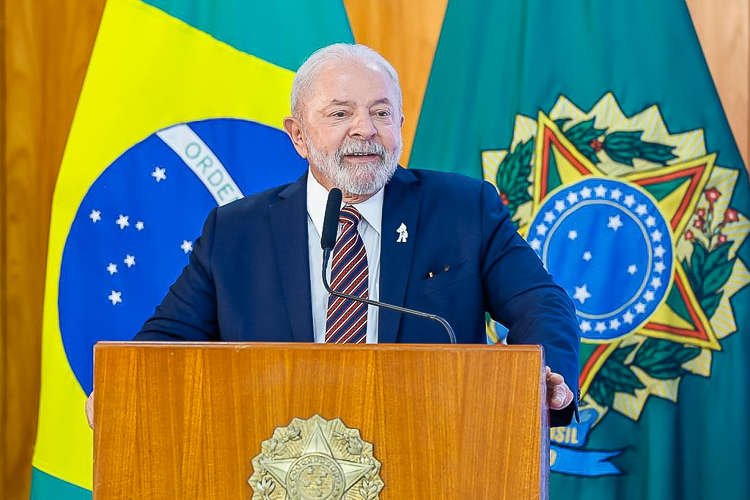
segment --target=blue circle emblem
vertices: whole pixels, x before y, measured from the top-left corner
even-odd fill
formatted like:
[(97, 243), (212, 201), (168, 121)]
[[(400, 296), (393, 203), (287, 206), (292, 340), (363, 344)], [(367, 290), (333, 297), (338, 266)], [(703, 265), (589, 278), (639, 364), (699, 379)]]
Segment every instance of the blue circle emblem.
[(308, 163), (298, 156), (286, 134), (279, 130), (257, 123), (235, 119), (210, 119), (175, 126), (156, 132), (128, 150), (107, 167), (90, 187), (79, 206), (66, 240), (60, 272), (58, 305), (60, 331), (68, 361), (78, 381), (87, 393), (92, 390), (93, 345), (99, 340), (131, 340), (154, 310), (186, 264), (194, 242), (209, 211), (217, 205), (295, 180), (306, 170)]
[(546, 268), (565, 289), (574, 301), (583, 338), (593, 341), (611, 341), (626, 336), (644, 324), (666, 298), (673, 271), (673, 248), (671, 230), (651, 197), (639, 186), (618, 180), (598, 178), (586, 178), (552, 193), (537, 213), (529, 229), (528, 242), (540, 256)]

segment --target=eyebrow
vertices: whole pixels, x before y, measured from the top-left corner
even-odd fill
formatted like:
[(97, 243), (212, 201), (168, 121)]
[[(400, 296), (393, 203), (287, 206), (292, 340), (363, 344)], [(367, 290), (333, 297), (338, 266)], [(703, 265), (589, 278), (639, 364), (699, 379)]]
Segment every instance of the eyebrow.
[[(331, 100), (329, 105), (348, 106), (355, 106), (355, 101), (344, 101), (336, 99)], [(390, 99), (386, 98), (381, 98), (371, 103), (370, 107), (371, 106), (382, 104), (392, 105)]]
[(336, 99), (332, 99), (334, 100), (331, 100), (330, 105), (353, 106), (354, 105), (354, 101), (344, 101)]
[(391, 101), (387, 98), (383, 98), (373, 102), (372, 105), (384, 104), (391, 105), (392, 105)]

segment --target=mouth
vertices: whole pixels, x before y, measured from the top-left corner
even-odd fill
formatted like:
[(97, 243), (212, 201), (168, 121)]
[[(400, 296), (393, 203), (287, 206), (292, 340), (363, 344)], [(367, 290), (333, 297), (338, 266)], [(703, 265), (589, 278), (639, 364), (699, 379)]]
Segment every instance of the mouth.
[(372, 153), (354, 153), (352, 154), (348, 154), (343, 156), (348, 162), (353, 163), (368, 163), (381, 160), (380, 155)]

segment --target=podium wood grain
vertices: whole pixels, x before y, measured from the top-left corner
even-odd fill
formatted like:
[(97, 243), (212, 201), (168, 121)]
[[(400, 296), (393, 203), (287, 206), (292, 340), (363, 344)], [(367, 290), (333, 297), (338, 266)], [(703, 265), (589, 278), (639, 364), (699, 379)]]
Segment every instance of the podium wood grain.
[(317, 413), (326, 419), (341, 418), (346, 426), (359, 429), (364, 440), (373, 443), (375, 457), (382, 463), (381, 476), (386, 485), (379, 497), (384, 500), (407, 499), (545, 499), (548, 467), (546, 411), (544, 407), (543, 355), (536, 346), (338, 346), (303, 344), (278, 344), (98, 343), (95, 349), (95, 408), (94, 499), (250, 499), (254, 493), (246, 481), (252, 473), (251, 459), (260, 453), (261, 442), (270, 438), (276, 426), (287, 426), (294, 417), (306, 419)]

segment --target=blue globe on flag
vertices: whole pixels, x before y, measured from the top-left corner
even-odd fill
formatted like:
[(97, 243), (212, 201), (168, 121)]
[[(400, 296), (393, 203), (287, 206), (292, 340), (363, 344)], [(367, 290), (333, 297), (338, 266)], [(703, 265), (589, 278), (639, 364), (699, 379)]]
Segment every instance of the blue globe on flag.
[(293, 181), (305, 171), (307, 164), (297, 154), (287, 136), (281, 131), (258, 123), (235, 119), (210, 119), (171, 127), (153, 134), (132, 147), (106, 168), (89, 189), (77, 211), (64, 248), (59, 287), (59, 323), (66, 355), (78, 381), (87, 393), (92, 390), (93, 345), (100, 340), (130, 340), (154, 310), (187, 262), (206, 215), (214, 207), (275, 186)]
[(550, 194), (530, 225), (528, 241), (540, 256), (545, 266), (574, 300), (583, 338), (594, 341), (611, 341), (627, 335), (641, 326), (663, 302), (670, 285), (673, 272), (673, 248), (671, 230), (650, 195), (636, 185), (618, 180), (588, 177)]

